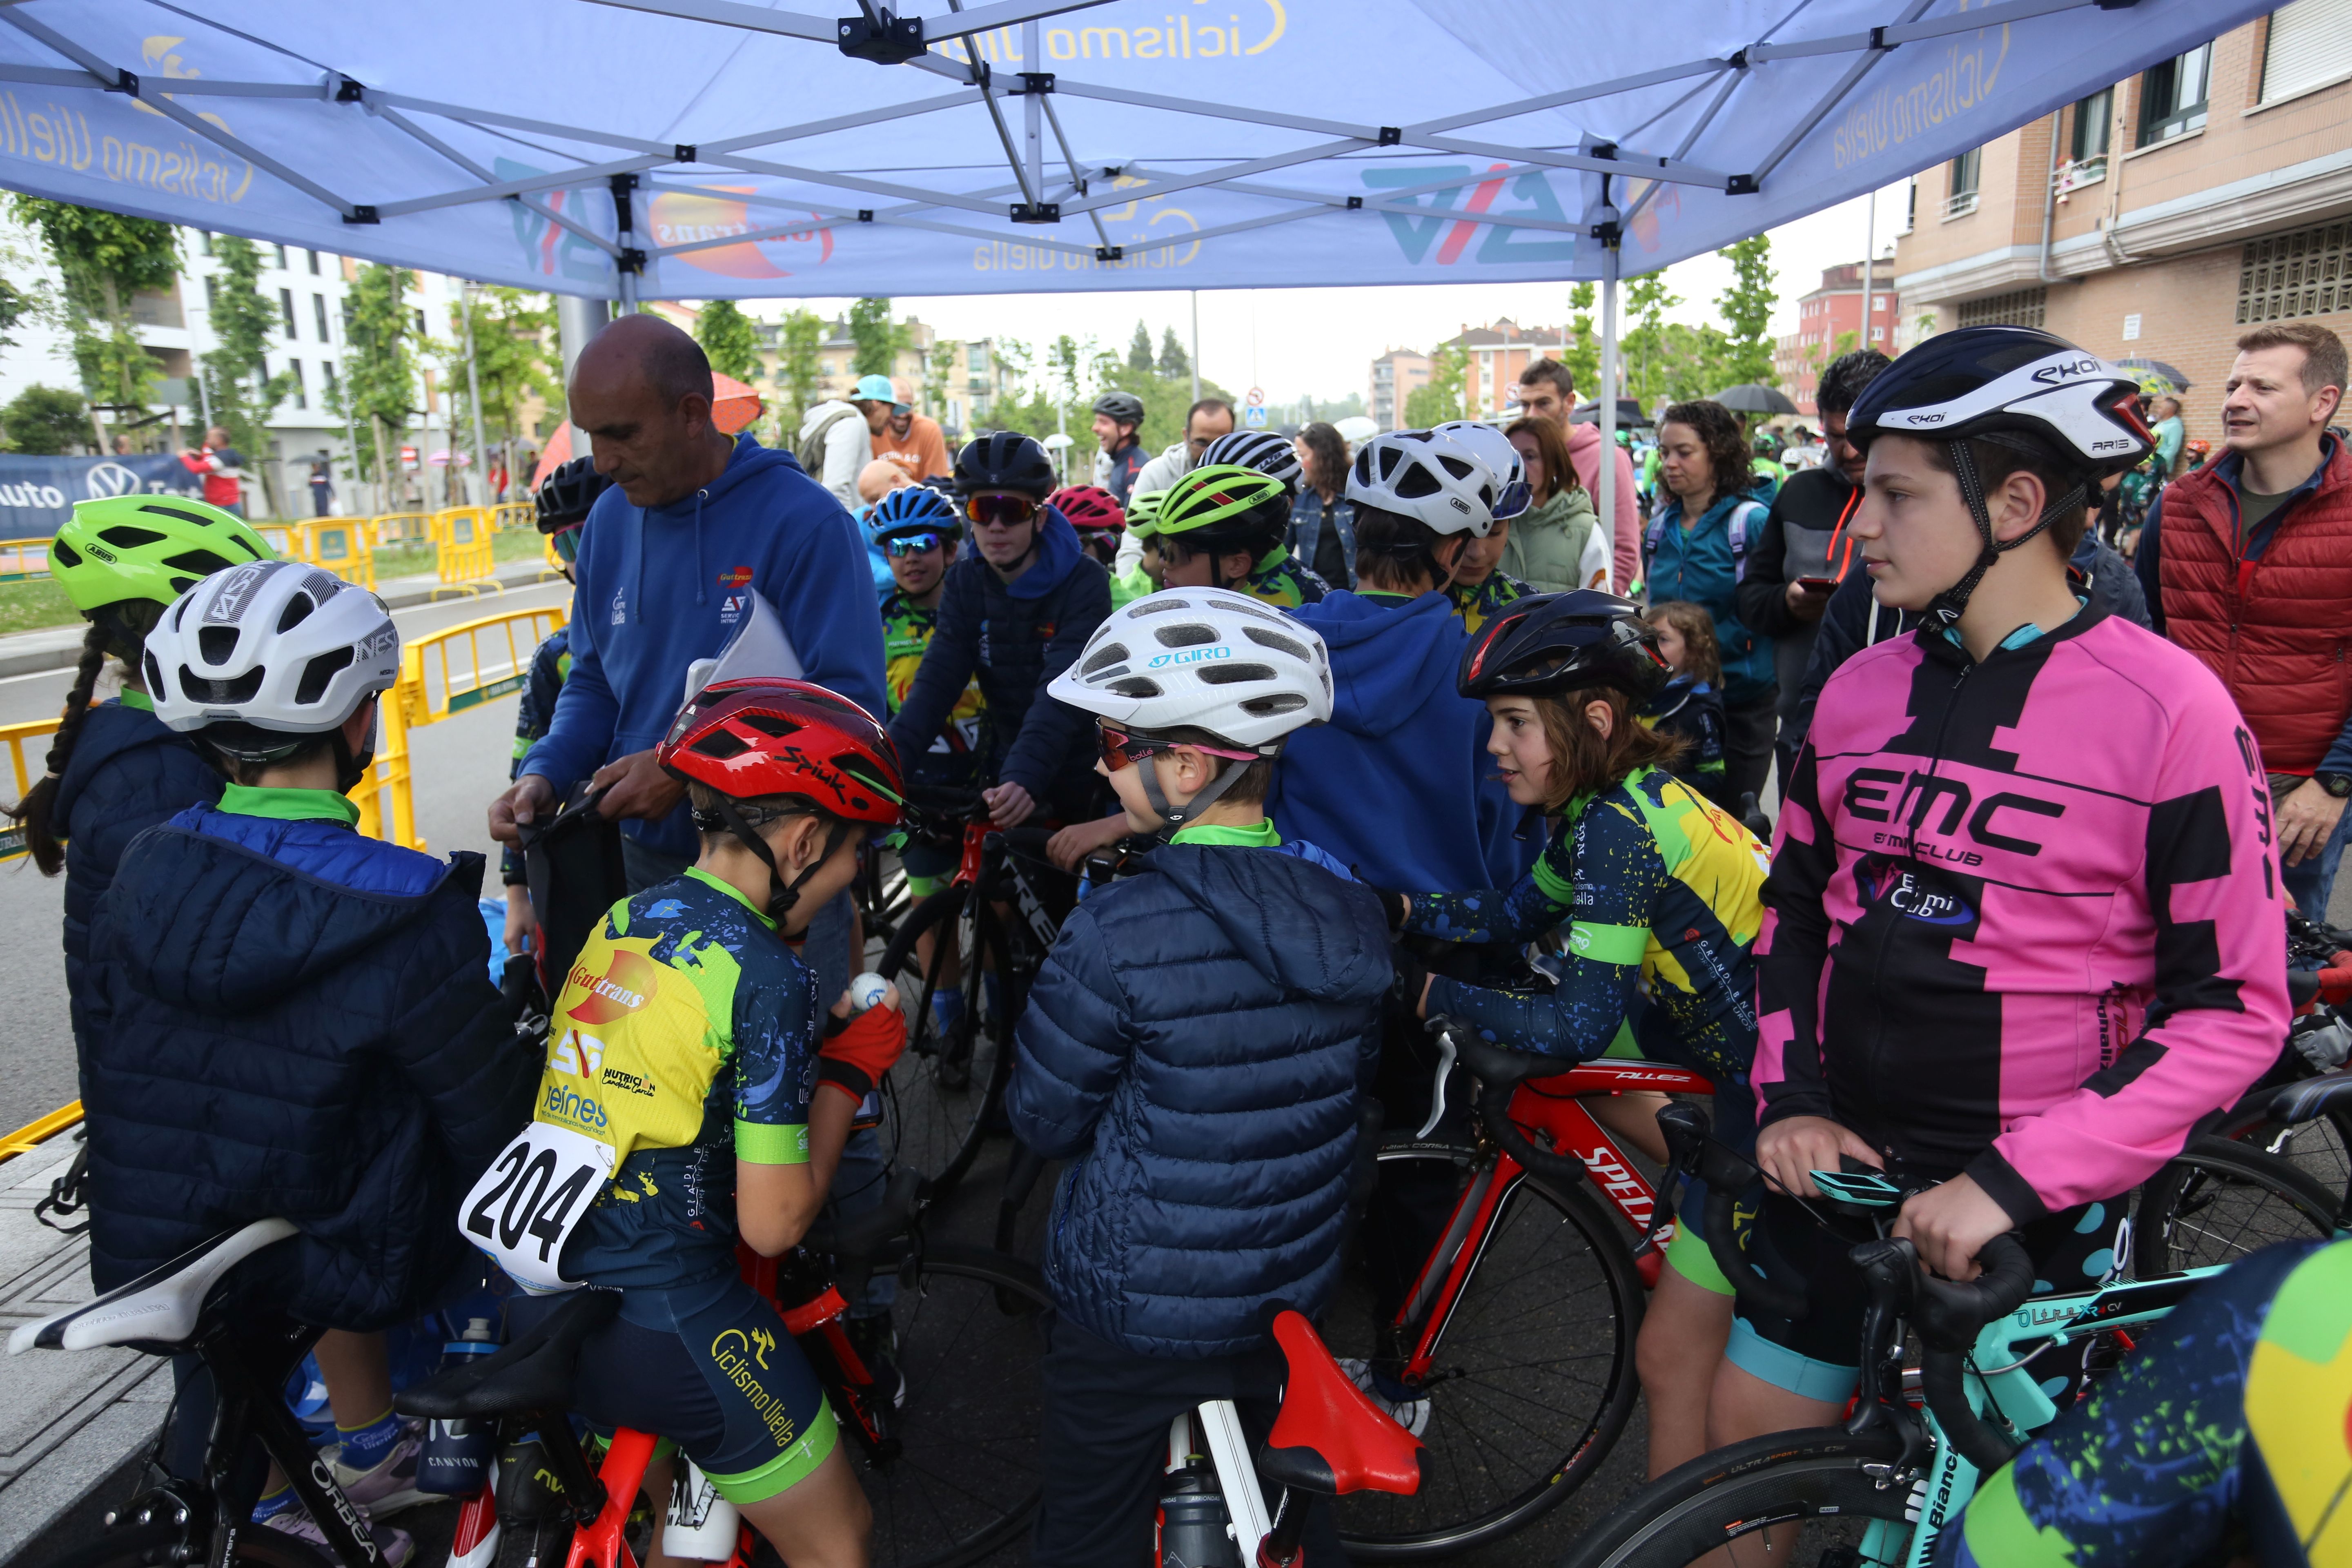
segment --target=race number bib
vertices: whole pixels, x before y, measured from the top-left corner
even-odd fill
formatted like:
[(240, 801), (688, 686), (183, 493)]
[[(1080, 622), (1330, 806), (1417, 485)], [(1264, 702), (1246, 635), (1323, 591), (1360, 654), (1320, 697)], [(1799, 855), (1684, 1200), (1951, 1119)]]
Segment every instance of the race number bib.
[(559, 1269), (564, 1244), (615, 1168), (615, 1150), (569, 1129), (534, 1121), (499, 1154), (462, 1202), (459, 1220), (466, 1235), (529, 1293), (551, 1294), (579, 1288), (583, 1282), (563, 1279)]

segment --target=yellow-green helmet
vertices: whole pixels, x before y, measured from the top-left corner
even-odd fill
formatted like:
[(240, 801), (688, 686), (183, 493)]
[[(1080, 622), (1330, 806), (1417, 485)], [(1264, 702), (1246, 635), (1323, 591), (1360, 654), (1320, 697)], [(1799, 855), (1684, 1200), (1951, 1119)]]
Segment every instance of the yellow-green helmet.
[(1129, 537), (1139, 540), (1150, 537), (1157, 532), (1160, 510), (1168, 493), (1165, 489), (1131, 494), (1126, 507), (1127, 532)]
[(143, 600), (168, 605), (206, 575), (252, 561), (278, 560), (277, 552), (246, 523), (222, 509), (187, 498), (168, 495), (134, 494), (78, 502), (47, 552), (50, 574), (83, 615), (122, 601)]
[(1166, 492), (1157, 518), (1156, 531), (1164, 541), (1196, 535), (1200, 543), (1272, 530), (1278, 532), (1286, 521), (1288, 495), (1281, 480), (1262, 471), (1234, 464), (1207, 464), (1192, 470)]

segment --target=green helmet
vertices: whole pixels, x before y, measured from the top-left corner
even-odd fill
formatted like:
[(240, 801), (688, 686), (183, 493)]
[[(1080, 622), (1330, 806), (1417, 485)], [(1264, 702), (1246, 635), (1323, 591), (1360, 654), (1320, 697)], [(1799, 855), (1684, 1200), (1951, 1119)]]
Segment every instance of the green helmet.
[(1131, 493), (1126, 508), (1127, 532), (1129, 537), (1139, 540), (1151, 537), (1157, 532), (1160, 511), (1168, 492), (1164, 490)]
[(123, 601), (142, 600), (168, 605), (206, 575), (250, 561), (278, 560), (277, 552), (241, 520), (217, 507), (178, 496), (133, 494), (78, 502), (49, 548), (49, 572), (77, 610), (85, 614)]
[[(1154, 531), (1165, 540), (1197, 534), (1201, 541), (1278, 526), (1288, 502), (1283, 480), (1259, 470), (1233, 464), (1211, 464), (1195, 468), (1165, 493)], [(1256, 516), (1271, 504), (1277, 509), (1271, 519)]]

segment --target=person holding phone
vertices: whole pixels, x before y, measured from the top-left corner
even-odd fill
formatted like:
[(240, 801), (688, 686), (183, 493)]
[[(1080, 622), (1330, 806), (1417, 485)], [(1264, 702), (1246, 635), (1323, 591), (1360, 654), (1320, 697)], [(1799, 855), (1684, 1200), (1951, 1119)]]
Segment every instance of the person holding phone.
[(1736, 598), (1742, 623), (1772, 639), (1780, 692), (1776, 754), (1783, 780), (1790, 774), (1797, 747), (1790, 721), (1821, 621), (1851, 553), (1839, 531), (1861, 500), (1863, 456), (1845, 437), (1846, 416), (1864, 388), (1893, 362), (1875, 350), (1856, 350), (1832, 361), (1821, 376), (1815, 398), (1828, 456), (1821, 465), (1790, 472), (1774, 498), (1764, 527), (1751, 546)]

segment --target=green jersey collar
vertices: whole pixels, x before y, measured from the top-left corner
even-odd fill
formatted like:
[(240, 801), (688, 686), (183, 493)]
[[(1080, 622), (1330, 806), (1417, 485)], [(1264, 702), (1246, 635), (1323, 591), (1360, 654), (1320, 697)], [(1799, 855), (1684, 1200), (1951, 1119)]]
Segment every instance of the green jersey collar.
[(1247, 826), (1200, 824), (1181, 828), (1168, 841), (1173, 845), (1192, 844), (1203, 846), (1277, 848), (1283, 842), (1270, 820), (1262, 818), (1256, 824)]
[(257, 787), (230, 783), (225, 786), (217, 809), (231, 814), (290, 821), (318, 820), (337, 821), (356, 827), (362, 814), (358, 805), (332, 790)]
[(145, 692), (125, 687), (119, 695), (119, 701), (123, 707), (151, 713), (154, 711), (152, 700)]
[(688, 867), (686, 875), (719, 890), (741, 904), (772, 931), (776, 929), (775, 922), (771, 919), (738, 889), (722, 879), (698, 866)]

